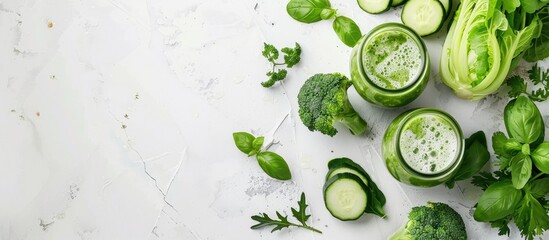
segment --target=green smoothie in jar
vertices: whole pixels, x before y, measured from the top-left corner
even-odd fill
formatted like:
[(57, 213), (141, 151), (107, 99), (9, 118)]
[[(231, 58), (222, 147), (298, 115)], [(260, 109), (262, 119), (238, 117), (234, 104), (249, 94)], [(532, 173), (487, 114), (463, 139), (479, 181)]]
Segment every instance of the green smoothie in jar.
[(386, 23), (375, 28), (361, 40), (359, 44), (354, 48), (351, 59), (351, 77), (354, 85), (358, 93), (366, 100), (374, 104), (387, 107), (396, 107), (406, 105), (418, 97), (426, 86), (429, 76), (430, 62), (426, 47), (421, 38), (411, 29), (401, 24), (395, 23)]
[(455, 174), (461, 163), (464, 149), (464, 139), (460, 128), (456, 121), (448, 114), (437, 109), (425, 108), (421, 108), (406, 112), (395, 119), (389, 126), (385, 134), (382, 147), (383, 149), (383, 157), (390, 173), (399, 181), (416, 186), (429, 187), (437, 185), (446, 181)]

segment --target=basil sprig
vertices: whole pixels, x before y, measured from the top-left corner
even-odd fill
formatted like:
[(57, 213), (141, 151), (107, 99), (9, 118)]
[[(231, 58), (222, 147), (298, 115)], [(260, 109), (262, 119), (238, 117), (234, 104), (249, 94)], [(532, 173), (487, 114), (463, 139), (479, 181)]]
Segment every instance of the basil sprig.
[(273, 178), (280, 180), (287, 180), (291, 179), (291, 173), (289, 168), (285, 160), (279, 155), (273, 152), (265, 151), (261, 151), (264, 141), (264, 137), (255, 137), (251, 134), (246, 132), (234, 132), (233, 135), (233, 139), (237, 148), (242, 152), (246, 154), (250, 157), (255, 155), (258, 162), (260, 166), (266, 174)]
[(341, 41), (346, 45), (353, 48), (358, 42), (362, 36), (359, 26), (351, 19), (347, 17), (337, 15), (337, 10), (332, 8), (330, 2), (327, 0), (291, 0), (287, 5), (286, 9), (289, 15), (294, 19), (300, 22), (308, 24), (324, 20), (334, 19), (333, 24), (333, 29)]

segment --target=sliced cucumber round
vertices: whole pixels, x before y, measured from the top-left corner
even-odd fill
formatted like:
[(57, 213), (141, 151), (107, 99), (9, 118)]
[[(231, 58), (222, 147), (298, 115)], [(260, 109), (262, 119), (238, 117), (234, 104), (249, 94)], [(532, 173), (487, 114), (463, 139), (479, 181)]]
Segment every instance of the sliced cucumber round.
[(423, 36), (427, 36), (437, 32), (442, 26), (444, 22), (445, 18), (445, 11), (444, 7), (440, 1), (436, 0), (409, 0), (404, 6), (401, 16), (402, 22), (407, 26), (413, 29), (418, 35)]
[(393, 0), (392, 2), (392, 6), (394, 7), (399, 6), (405, 3), (407, 0)]
[(353, 174), (349, 173), (340, 173), (335, 175), (326, 182), (324, 186), (324, 200), (327, 210), (336, 218), (343, 221), (356, 220), (364, 213), (368, 205), (369, 197), (370, 193), (367, 187), (360, 178)]
[(362, 9), (368, 13), (373, 14), (378, 14), (386, 11), (389, 10), (392, 5), (392, 0), (357, 0), (358, 3), (361, 9)]
[(440, 2), (443, 6), (444, 7), (446, 16), (448, 16), (450, 13), (452, 5), (452, 0), (439, 0)]

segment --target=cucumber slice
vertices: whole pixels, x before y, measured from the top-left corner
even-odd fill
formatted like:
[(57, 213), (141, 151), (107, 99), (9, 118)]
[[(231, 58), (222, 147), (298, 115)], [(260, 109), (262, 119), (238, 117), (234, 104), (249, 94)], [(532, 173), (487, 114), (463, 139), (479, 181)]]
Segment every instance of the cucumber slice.
[(442, 26), (444, 22), (445, 18), (445, 13), (444, 6), (437, 0), (409, 0), (404, 6), (401, 16), (402, 22), (407, 26), (413, 29), (418, 35), (423, 36), (427, 36), (432, 34), (438, 31)]
[(371, 14), (378, 14), (386, 11), (389, 10), (392, 5), (392, 0), (357, 0), (358, 3), (361, 9)]
[(348, 158), (337, 158), (329, 161), (328, 165), (329, 171), (327, 175), (327, 179), (340, 172), (346, 172), (354, 174), (358, 176), (365, 184), (368, 188), (370, 192), (372, 197), (371, 202), (368, 206), (365, 212), (372, 213), (381, 217), (385, 217), (385, 213), (383, 207), (386, 202), (386, 198), (383, 193), (378, 187), (375, 182), (371, 179), (369, 175), (360, 165), (356, 163), (352, 160)]
[(368, 205), (369, 195), (370, 193), (367, 187), (360, 178), (353, 174), (349, 173), (340, 173), (335, 175), (326, 182), (324, 186), (324, 200), (327, 210), (336, 218), (343, 221), (356, 220), (364, 213)]
[(405, 3), (407, 0), (393, 0), (392, 2), (392, 6), (394, 7), (399, 6)]
[(448, 16), (451, 10), (452, 4), (452, 0), (439, 0), (439, 1), (443, 6), (444, 7), (446, 16)]

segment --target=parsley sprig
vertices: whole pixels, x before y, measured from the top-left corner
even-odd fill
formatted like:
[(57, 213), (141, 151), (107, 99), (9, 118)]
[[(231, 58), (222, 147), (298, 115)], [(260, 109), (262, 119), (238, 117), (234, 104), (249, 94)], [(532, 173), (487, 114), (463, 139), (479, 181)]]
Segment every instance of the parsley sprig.
[(322, 233), (321, 231), (312, 227), (307, 225), (307, 221), (311, 215), (306, 215), (306, 209), (308, 206), (305, 199), (305, 195), (303, 192), (299, 201), (298, 200), (299, 211), (292, 207), (291, 209), (293, 217), (298, 220), (302, 224), (293, 223), (288, 221), (288, 216), (284, 216), (276, 210), (277, 219), (273, 219), (265, 213), (260, 213), (259, 215), (255, 215), (250, 218), (259, 223), (250, 227), (253, 229), (258, 229), (263, 227), (274, 226), (274, 227), (270, 232), (274, 232), (278, 230), (282, 230), (283, 228), (287, 228), (291, 226), (298, 227), (310, 230), (318, 233)]
[(272, 69), (266, 75), (270, 78), (266, 81), (261, 83), (262, 86), (267, 88), (271, 87), (278, 81), (285, 79), (287, 75), (287, 69), (276, 69), (277, 66), (281, 66), (286, 65), (287, 68), (291, 68), (297, 64), (300, 60), (301, 50), (301, 46), (297, 43), (295, 43), (295, 47), (293, 48), (286, 47), (282, 48), (281, 52), (284, 53), (284, 63), (277, 63), (279, 56), (279, 52), (277, 48), (270, 44), (264, 43), (264, 49), (261, 54), (272, 64)]
[(539, 67), (535, 64), (528, 72), (530, 81), (536, 89), (534, 90), (528, 91), (528, 82), (523, 78), (519, 76), (514, 76), (510, 77), (507, 81), (507, 85), (511, 87), (511, 89), (508, 93), (509, 97), (514, 98), (524, 94), (534, 101), (541, 102), (547, 100), (549, 97), (549, 69), (544, 71)]

